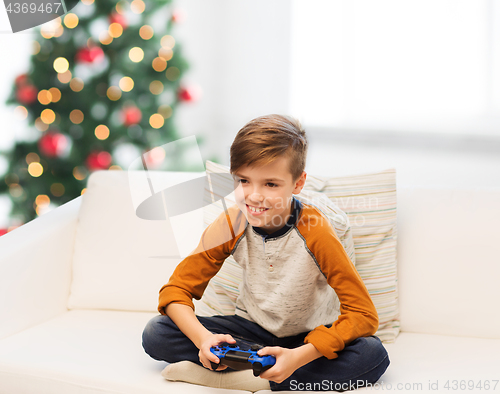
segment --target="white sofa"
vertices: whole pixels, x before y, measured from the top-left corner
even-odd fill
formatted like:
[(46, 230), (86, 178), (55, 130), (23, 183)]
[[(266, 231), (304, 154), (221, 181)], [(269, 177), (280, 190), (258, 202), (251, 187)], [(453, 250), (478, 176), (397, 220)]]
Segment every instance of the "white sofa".
[[(0, 237), (0, 394), (34, 393), (38, 394), (129, 393), (139, 394), (176, 393), (230, 393), (234, 391), (166, 381), (160, 374), (166, 363), (153, 360), (141, 348), (141, 333), (148, 320), (154, 316), (158, 291), (178, 261), (175, 239), (167, 221), (128, 220), (125, 211), (133, 208), (129, 199), (119, 197), (132, 194), (132, 201), (142, 198), (137, 190), (128, 191), (125, 172), (103, 171), (92, 175), (84, 195)], [(426, 392), (480, 392), (500, 392), (500, 229), (500, 190), (452, 190), (406, 186), (398, 188), (398, 251), (399, 297), (401, 332), (394, 343), (385, 344), (390, 356), (391, 364), (376, 386), (369, 389)], [(194, 212), (185, 233), (195, 238), (202, 227), (201, 214)], [(200, 174), (172, 174), (167, 184)], [(93, 186), (92, 178), (101, 180)]]

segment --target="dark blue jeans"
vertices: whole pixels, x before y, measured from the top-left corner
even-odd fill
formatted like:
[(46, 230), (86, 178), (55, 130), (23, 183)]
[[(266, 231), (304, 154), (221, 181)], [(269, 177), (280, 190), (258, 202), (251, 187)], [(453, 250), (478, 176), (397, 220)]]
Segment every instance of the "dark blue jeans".
[[(276, 391), (286, 390), (311, 391), (330, 390), (343, 391), (357, 388), (374, 383), (380, 378), (390, 364), (387, 352), (376, 336), (357, 338), (338, 353), (338, 358), (330, 360), (325, 357), (321, 357), (296, 370), (291, 376), (281, 383), (270, 382), (271, 390)], [(172, 363), (187, 360), (202, 366), (198, 356), (199, 349), (183, 334), (168, 316), (158, 315), (149, 321), (143, 332), (142, 341), (144, 350), (154, 359)], [(256, 343), (266, 346), (278, 346), (288, 348), (295, 348), (302, 345), (307, 332), (294, 336), (279, 338), (268, 332), (257, 324), (238, 316), (227, 316), (197, 317), (201, 324), (214, 334), (230, 334), (237, 341)]]

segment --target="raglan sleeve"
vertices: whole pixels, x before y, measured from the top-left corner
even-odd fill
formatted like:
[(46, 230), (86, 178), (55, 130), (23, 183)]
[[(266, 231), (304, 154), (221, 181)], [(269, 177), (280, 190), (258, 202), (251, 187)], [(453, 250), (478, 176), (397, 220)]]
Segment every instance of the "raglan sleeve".
[(199, 300), (202, 296), (210, 280), (221, 268), (225, 260), (230, 254), (235, 241), (234, 234), (228, 226), (228, 215), (221, 214), (217, 219), (206, 228), (202, 235), (199, 243), (196, 249), (179, 263), (167, 283), (161, 287), (159, 294), (158, 311), (165, 316), (165, 307), (171, 303), (177, 303), (187, 305), (194, 309), (193, 298)]
[(312, 343), (319, 352), (329, 359), (338, 358), (337, 352), (343, 350), (346, 345), (357, 338), (373, 335), (377, 331), (379, 322), (377, 312), (369, 293), (363, 281), (331, 226), (324, 225), (316, 228), (309, 234), (307, 245), (315, 257), (330, 286), (335, 290), (340, 302), (340, 314), (337, 320), (328, 328), (324, 325), (317, 327), (306, 336), (304, 343)]

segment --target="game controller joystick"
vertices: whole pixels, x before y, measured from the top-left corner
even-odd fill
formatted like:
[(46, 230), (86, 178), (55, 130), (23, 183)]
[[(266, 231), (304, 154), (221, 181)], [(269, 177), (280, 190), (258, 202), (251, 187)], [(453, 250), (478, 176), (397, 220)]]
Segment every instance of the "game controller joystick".
[(252, 369), (255, 377), (259, 376), (263, 372), (275, 365), (276, 361), (275, 356), (258, 356), (257, 351), (263, 347), (254, 343), (247, 349), (240, 348), (237, 344), (221, 343), (219, 345), (211, 348), (211, 352), (219, 358), (220, 362), (219, 364), (210, 361), (212, 370), (215, 370), (222, 364), (237, 370)]

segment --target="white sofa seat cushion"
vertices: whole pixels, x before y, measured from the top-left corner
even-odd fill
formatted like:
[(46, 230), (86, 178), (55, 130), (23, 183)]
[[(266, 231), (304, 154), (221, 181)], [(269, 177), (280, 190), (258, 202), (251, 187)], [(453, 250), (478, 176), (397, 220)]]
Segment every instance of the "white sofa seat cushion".
[(160, 373), (167, 363), (154, 360), (143, 351), (142, 344), (142, 332), (149, 319), (158, 313), (87, 310), (74, 310), (63, 314), (51, 320), (0, 341), (0, 393), (16, 394), (21, 393), (54, 394), (101, 394), (105, 393), (144, 394), (192, 394), (196, 393), (217, 394), (245, 393), (246, 392), (208, 388), (180, 382), (171, 382), (164, 379)]
[[(479, 338), (401, 332), (394, 344), (385, 344), (391, 363), (387, 371), (379, 381), (379, 391), (390, 391), (389, 387), (393, 386), (391, 390), (425, 393), (448, 392), (489, 392), (493, 391), (494, 380), (500, 380), (499, 369), (500, 340)], [(491, 386), (489, 390), (470, 389), (460, 390), (460, 383), (467, 385), (471, 382), (480, 383), (481, 380), (483, 384), (488, 380)], [(455, 383), (452, 381), (458, 381), (458, 389), (453, 389)], [(500, 390), (500, 382), (498, 382), (495, 392)], [(449, 390), (444, 387), (446, 382), (449, 382)], [(439, 392), (435, 389), (437, 381)], [(429, 388), (429, 383), (434, 385)], [(385, 389), (381, 389), (384, 383)]]

